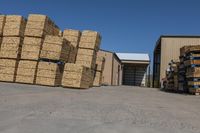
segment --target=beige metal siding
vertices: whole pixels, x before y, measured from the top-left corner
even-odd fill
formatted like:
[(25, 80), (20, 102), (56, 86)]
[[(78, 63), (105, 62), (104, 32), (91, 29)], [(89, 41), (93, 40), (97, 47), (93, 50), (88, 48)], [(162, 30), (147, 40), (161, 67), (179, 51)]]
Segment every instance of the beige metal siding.
[(180, 38), (176, 37), (178, 38), (163, 37), (162, 39), (161, 37), (161, 58), (160, 75), (160, 82), (165, 76), (165, 72), (168, 67), (169, 62), (172, 60), (178, 60), (180, 55), (180, 48), (186, 45), (200, 45), (200, 38)]
[(112, 62), (113, 54), (109, 52), (101, 51), (98, 52), (99, 55), (104, 57), (105, 59), (105, 64), (102, 77), (102, 84), (107, 85), (112, 85), (112, 78), (111, 80), (112, 74)]
[(119, 85), (121, 81), (120, 82), (121, 77), (120, 79), (121, 74), (120, 76), (121, 67), (121, 63), (115, 58), (113, 58), (113, 74), (112, 79), (113, 77), (112, 81), (112, 85)]

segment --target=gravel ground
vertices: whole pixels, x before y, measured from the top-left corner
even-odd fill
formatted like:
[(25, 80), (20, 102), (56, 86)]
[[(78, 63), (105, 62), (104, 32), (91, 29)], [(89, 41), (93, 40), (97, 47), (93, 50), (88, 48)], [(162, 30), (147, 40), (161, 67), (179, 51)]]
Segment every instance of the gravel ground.
[(0, 133), (162, 133), (200, 133), (200, 96), (185, 95), (162, 92), (157, 89), (125, 86), (92, 88), (87, 90), (80, 90), (68, 89), (39, 86), (35, 86), (18, 84), (0, 83)]

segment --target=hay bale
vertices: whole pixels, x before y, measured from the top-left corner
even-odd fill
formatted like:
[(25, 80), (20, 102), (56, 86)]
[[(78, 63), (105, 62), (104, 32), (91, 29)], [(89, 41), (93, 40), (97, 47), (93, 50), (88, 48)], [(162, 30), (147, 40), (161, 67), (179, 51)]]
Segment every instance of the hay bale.
[(42, 47), (43, 41), (43, 39), (42, 38), (30, 37), (25, 37), (24, 40), (22, 47), (21, 59), (34, 60), (38, 60), (40, 56), (40, 52)]
[(91, 81), (91, 69), (88, 68), (81, 65), (70, 63), (66, 63), (65, 65), (62, 81), (62, 86), (65, 87), (70, 87), (75, 88), (86, 89), (90, 87)]
[(21, 17), (23, 16), (15, 15), (7, 15), (6, 17), (5, 24), (3, 30), (3, 36), (18, 36), (22, 37), (24, 36), (25, 26), (26, 26), (26, 22), (25, 18)]
[(36, 77), (36, 73), (38, 62), (36, 61), (20, 60), (19, 63), (17, 71), (16, 82), (23, 83), (34, 84), (35, 82)]

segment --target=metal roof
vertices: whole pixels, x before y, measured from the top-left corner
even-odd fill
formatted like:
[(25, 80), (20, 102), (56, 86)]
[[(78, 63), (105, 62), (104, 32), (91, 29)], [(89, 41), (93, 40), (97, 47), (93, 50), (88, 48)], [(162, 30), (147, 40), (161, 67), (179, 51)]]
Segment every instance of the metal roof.
[(137, 61), (148, 61), (149, 63), (150, 60), (149, 55), (146, 53), (116, 53), (120, 60), (124, 60)]

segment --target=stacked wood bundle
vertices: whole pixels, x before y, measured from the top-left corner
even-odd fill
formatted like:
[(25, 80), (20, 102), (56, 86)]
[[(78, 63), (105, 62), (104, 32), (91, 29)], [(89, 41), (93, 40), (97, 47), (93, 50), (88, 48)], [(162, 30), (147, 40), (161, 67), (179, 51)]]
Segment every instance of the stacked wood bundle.
[(178, 78), (179, 74), (179, 64), (181, 63), (172, 61), (169, 63), (169, 68), (166, 73), (167, 81), (168, 81), (167, 83), (167, 87), (164, 88), (168, 91), (172, 91), (177, 92), (179, 87), (179, 83), (178, 85), (179, 81), (178, 83), (179, 77)]
[(0, 15), (0, 36), (1, 38), (3, 34), (3, 30), (5, 23), (6, 18), (5, 15)]
[(81, 32), (78, 30), (69, 29), (65, 29), (63, 32), (63, 36), (66, 40), (70, 42), (70, 44), (74, 46), (76, 48), (78, 48), (81, 35)]
[(95, 70), (96, 62), (97, 51), (99, 50), (99, 46), (100, 44), (101, 38), (98, 32), (92, 31), (83, 31), (80, 39), (78, 52), (77, 56), (76, 61), (77, 64), (81, 64), (94, 70)]
[(25, 28), (26, 24), (26, 20), (21, 16), (17, 15), (7, 15), (6, 18), (5, 24), (3, 30), (3, 36), (12, 36), (23, 37), (24, 35)]
[(101, 86), (102, 82), (102, 75), (104, 68), (105, 62), (105, 58), (100, 56), (97, 56), (96, 63), (95, 78), (94, 79), (93, 86)]
[(47, 35), (45, 38), (41, 52), (40, 57), (40, 59), (57, 61), (68, 62), (70, 54), (70, 43), (65, 39), (61, 37), (57, 36), (53, 36)]
[(22, 44), (23, 40), (23, 38), (19, 37), (3, 37), (1, 45), (0, 54), (0, 58), (11, 59), (16, 59), (16, 60), (20, 59), (21, 51)]
[(200, 93), (200, 72), (199, 74), (200, 66), (200, 45), (191, 46), (193, 45), (189, 46), (186, 46), (182, 48), (182, 50), (184, 54), (184, 63), (186, 71), (187, 86), (189, 93), (199, 95)]
[[(0, 53), (0, 57), (3, 63), (4, 62), (6, 64), (2, 66), (4, 67), (8, 67), (1, 70), (2, 71), (1, 76), (4, 76), (0, 78), (1, 81), (14, 82), (15, 82), (17, 68), (18, 64), (18, 60), (20, 59), (21, 54), (21, 50), (24, 34), (26, 24), (26, 20), (21, 16), (17, 15), (12, 15), (2, 16), (1, 14), (0, 21), (0, 35), (3, 35), (2, 40), (2, 42), (0, 39), (1, 44)], [(2, 31), (3, 28), (3, 33)], [(9, 63), (6, 63), (7, 62)]]
[(16, 73), (17, 61), (14, 59), (0, 59), (0, 81), (9, 82), (15, 82)]
[(79, 30), (65, 29), (67, 30), (64, 30), (63, 34), (63, 38), (64, 38), (68, 41), (70, 42), (71, 46), (70, 54), (69, 63), (75, 63), (77, 53), (80, 39), (81, 33)]
[(7, 15), (5, 19), (5, 24), (3, 28), (3, 37), (1, 47), (0, 53), (0, 57), (3, 58), (19, 59), (21, 54), (21, 50), (22, 44), (24, 33), (26, 22), (26, 21), (22, 16), (14, 15)]
[(62, 86), (65, 87), (79, 88), (86, 89), (90, 87), (91, 81), (91, 69), (86, 67), (82, 65), (70, 63), (66, 63), (65, 65), (62, 81)]
[(19, 63), (17, 71), (16, 82), (20, 83), (35, 84), (36, 73), (37, 67), (37, 61), (25, 60), (20, 60)]
[(24, 40), (22, 48), (21, 59), (26, 60), (35, 60), (35, 61), (39, 60), (40, 53), (43, 42), (43, 38), (29, 37), (25, 37)]
[[(1, 45), (0, 54), (0, 81), (14, 82), (30, 84), (34, 84), (52, 86), (57, 86), (61, 85), (61, 80), (64, 87), (83, 88), (88, 88), (93, 85), (94, 76), (96, 71), (96, 82), (94, 83), (100, 84), (101, 75), (102, 71), (102, 62), (97, 62), (98, 65), (96, 65), (96, 57), (98, 49), (100, 44), (101, 38), (98, 32), (92, 31), (83, 31), (82, 36), (80, 31), (76, 30), (67, 29), (62, 33), (59, 29), (50, 18), (44, 15), (34, 14), (30, 14), (27, 22), (22, 16), (14, 15), (0, 15), (0, 41)], [(64, 66), (65, 64), (65, 72), (63, 76)], [(64, 78), (62, 81), (62, 77)]]
[(37, 71), (36, 84), (40, 85), (55, 86), (60, 86), (61, 84), (62, 77), (64, 66), (63, 64), (54, 63), (52, 62), (48, 62), (40, 61), (38, 67)]
[(53, 35), (58, 36), (60, 32), (59, 28), (58, 28), (50, 18), (45, 15), (35, 14), (30, 14), (28, 17), (28, 19), (25, 31), (25, 36), (35, 37), (39, 37), (41, 38), (45, 36), (46, 35)]

